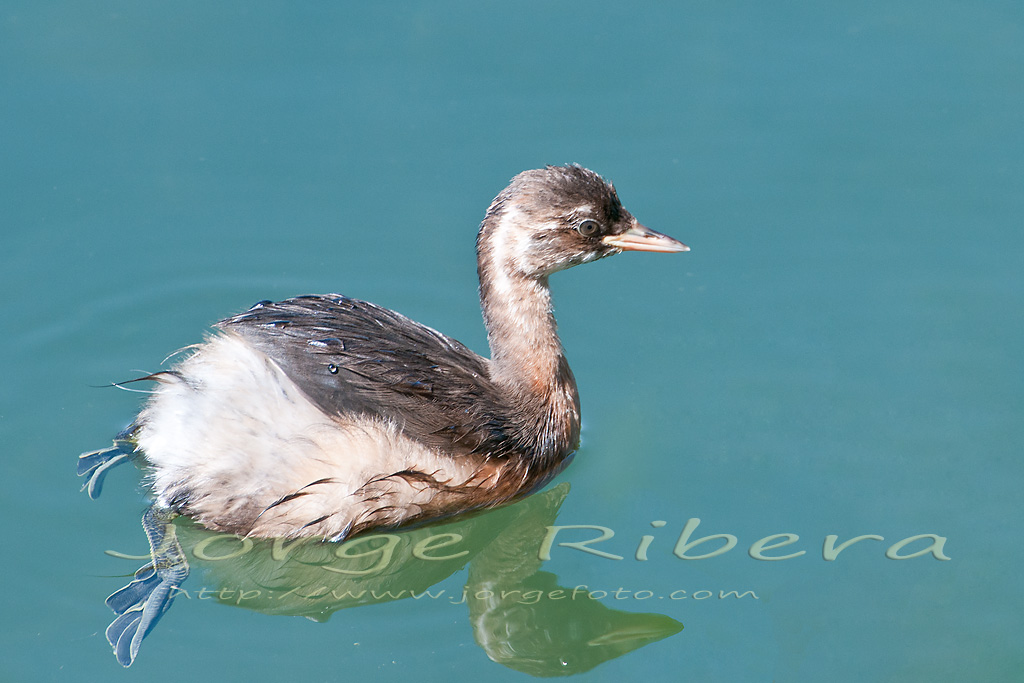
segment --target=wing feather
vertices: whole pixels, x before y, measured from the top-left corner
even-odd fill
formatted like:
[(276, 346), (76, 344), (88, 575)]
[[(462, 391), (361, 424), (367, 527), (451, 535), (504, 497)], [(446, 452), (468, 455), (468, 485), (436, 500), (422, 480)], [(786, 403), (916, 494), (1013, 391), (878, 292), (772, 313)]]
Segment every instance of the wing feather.
[(221, 330), (239, 335), (273, 360), (319, 408), (332, 415), (365, 414), (395, 421), (409, 437), (456, 455), (476, 454), (501, 457), (518, 449), (512, 411), (489, 378), (488, 361), (455, 340), (388, 309), (339, 295), (298, 297), (274, 303), (264, 300), (245, 312), (217, 323)]

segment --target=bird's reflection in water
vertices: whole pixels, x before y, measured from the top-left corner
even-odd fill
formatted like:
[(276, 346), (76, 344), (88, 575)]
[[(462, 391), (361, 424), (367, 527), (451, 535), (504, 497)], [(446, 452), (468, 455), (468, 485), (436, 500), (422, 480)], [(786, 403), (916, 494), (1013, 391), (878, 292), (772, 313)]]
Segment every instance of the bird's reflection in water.
[[(107, 632), (119, 659), (134, 660), (140, 643), (175, 596), (200, 597), (269, 614), (298, 615), (325, 622), (338, 609), (414, 597), (441, 598), (442, 592), (430, 588), (469, 564), (468, 580), (463, 594), (442, 597), (449, 604), (468, 606), (476, 641), (494, 662), (536, 676), (572, 675), (679, 632), (683, 626), (666, 615), (617, 611), (581, 591), (559, 587), (557, 576), (540, 570), (539, 547), (570, 487), (565, 483), (514, 505), (442, 525), (360, 537), (344, 543), (246, 539), (210, 531), (183, 517), (151, 524), (164, 531), (150, 535), (161, 576), (146, 565), (133, 583), (111, 596), (107, 603), (120, 614)], [(200, 587), (181, 585), (189, 566), (204, 579)], [(170, 591), (157, 603), (149, 601), (151, 591)], [(147, 602), (161, 606), (158, 612), (144, 617)]]

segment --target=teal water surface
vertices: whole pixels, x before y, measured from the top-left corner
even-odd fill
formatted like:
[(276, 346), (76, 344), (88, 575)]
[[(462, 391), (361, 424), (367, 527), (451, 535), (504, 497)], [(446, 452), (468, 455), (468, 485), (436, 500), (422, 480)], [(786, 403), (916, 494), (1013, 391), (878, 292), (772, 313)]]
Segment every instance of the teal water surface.
[[(0, 418), (6, 464), (2, 505), (7, 543), (0, 668), (8, 680), (445, 680), (578, 673), (578, 680), (864, 681), (1015, 680), (1024, 666), (1018, 640), (1024, 622), (1016, 528), (1022, 479), (1024, 296), (1024, 10), (1018, 3), (894, 1), (841, 6), (816, 3), (335, 3), (5, 3), (0, 7), (1, 275), (5, 291)], [(102, 600), (128, 581), (146, 547), (139, 520), (147, 503), (136, 469), (115, 470), (96, 502), (78, 491), (76, 456), (103, 445), (129, 422), (145, 396), (102, 386), (156, 370), (171, 352), (201, 340), (211, 324), (260, 300), (335, 291), (388, 306), (486, 352), (475, 291), (474, 234), (488, 202), (519, 170), (578, 161), (613, 180), (626, 207), (644, 223), (690, 244), (690, 254), (624, 254), (552, 277), (560, 331), (584, 401), (583, 445), (573, 464), (535, 504), (402, 537), (389, 558), (374, 544), (358, 569), (296, 550), (289, 565), (264, 544), (227, 562), (236, 547), (182, 521), (179, 534), (195, 561), (189, 582), (127, 671), (116, 664), (102, 632), (113, 616)], [(417, 591), (421, 598), (299, 605), (281, 593), (320, 586), (325, 572), (371, 570), (379, 583), (333, 583)], [(459, 600), (464, 590), (502, 586), (538, 597), (501, 605)], [(421, 542), (420, 555), (467, 554), (407, 574), (399, 559)], [(509, 654), (493, 643), (514, 630), (529, 635)]]

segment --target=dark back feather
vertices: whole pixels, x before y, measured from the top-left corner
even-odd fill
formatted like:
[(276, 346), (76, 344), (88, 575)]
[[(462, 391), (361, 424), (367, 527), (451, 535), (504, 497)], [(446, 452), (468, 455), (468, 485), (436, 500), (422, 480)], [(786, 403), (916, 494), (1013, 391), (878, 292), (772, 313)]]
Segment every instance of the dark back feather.
[(276, 303), (260, 302), (250, 310), (217, 323), (222, 330), (239, 335), (278, 364), (288, 377), (322, 410), (331, 415), (361, 414), (394, 420), (407, 436), (455, 455), (482, 455), (500, 457), (523, 451), (520, 426), (513, 422), (516, 414), (490, 379), (486, 360), (456, 341), (394, 312), (375, 305), (339, 295), (297, 297)]

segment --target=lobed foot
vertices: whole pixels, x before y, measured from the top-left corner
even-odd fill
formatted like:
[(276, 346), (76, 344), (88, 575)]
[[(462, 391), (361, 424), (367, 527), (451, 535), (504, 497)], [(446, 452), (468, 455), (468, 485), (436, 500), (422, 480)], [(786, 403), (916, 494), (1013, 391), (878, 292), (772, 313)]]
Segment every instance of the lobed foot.
[(136, 429), (135, 425), (131, 425), (116, 436), (111, 447), (85, 453), (79, 456), (77, 470), (78, 476), (88, 476), (83, 488), (88, 494), (90, 498), (95, 499), (100, 495), (104, 478), (110, 469), (135, 457), (137, 453), (134, 443), (131, 439)]
[(138, 570), (130, 583), (107, 598), (106, 604), (118, 615), (106, 630), (106, 636), (113, 649), (117, 661), (124, 667), (130, 666), (136, 657), (143, 640), (170, 607), (177, 593), (177, 589), (189, 575), (189, 567), (182, 549), (176, 538), (175, 529), (171, 521), (175, 515), (168, 510), (152, 507), (144, 514), (142, 522), (150, 545), (152, 561)]

